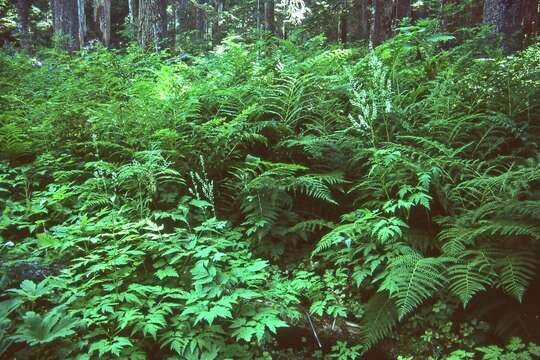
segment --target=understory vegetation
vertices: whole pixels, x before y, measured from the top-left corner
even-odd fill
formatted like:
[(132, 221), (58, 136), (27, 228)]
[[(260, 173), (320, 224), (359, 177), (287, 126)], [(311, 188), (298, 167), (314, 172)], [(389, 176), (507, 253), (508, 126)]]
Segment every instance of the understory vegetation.
[(135, 46), (119, 50), (91, 49), (75, 55), (56, 50), (41, 50), (33, 56), (0, 52), (0, 269), (0, 357), (4, 359), (272, 359), (534, 359), (540, 356), (539, 290), (540, 192), (540, 48), (537, 44), (505, 56), (484, 29), (468, 29), (453, 36), (440, 31), (436, 20), (420, 20), (417, 25), (401, 27), (395, 37), (374, 48), (329, 46), (321, 36), (305, 42), (272, 38), (251, 42), (230, 36), (206, 56), (187, 58), (162, 52), (148, 53)]

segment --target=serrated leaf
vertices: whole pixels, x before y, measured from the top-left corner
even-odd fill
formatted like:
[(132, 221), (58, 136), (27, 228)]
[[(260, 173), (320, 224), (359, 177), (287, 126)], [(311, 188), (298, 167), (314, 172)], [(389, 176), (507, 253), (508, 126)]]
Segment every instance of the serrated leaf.
[(168, 277), (179, 277), (179, 275), (175, 269), (170, 266), (168, 266), (155, 272), (155, 276), (160, 280), (162, 280)]

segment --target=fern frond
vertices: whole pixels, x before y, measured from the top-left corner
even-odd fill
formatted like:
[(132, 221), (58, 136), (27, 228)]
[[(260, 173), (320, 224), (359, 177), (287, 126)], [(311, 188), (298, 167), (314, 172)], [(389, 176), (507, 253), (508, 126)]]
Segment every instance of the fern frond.
[(504, 220), (496, 219), (494, 220), (482, 220), (475, 224), (462, 223), (458, 221), (446, 227), (439, 233), (438, 238), (443, 244), (443, 251), (451, 251), (451, 247), (455, 246), (460, 247), (458, 243), (471, 245), (479, 239), (487, 237), (498, 237), (498, 239), (505, 237), (510, 239), (518, 237), (523, 237), (536, 240), (540, 239), (540, 227), (521, 221)]
[(478, 293), (484, 291), (493, 284), (493, 266), (485, 256), (475, 256), (476, 252), (464, 252), (456, 264), (449, 266), (447, 270), (449, 281), (449, 290), (459, 298), (465, 307), (473, 297)]
[(337, 202), (333, 199), (330, 191), (328, 187), (324, 182), (322, 177), (314, 175), (305, 175), (296, 178), (287, 188), (289, 190), (297, 191), (306, 195), (313, 198), (323, 200), (333, 204), (337, 204)]
[(19, 157), (27, 154), (32, 153), (32, 143), (22, 128), (12, 123), (10, 123), (0, 127), (0, 157), (13, 158)]
[(264, 97), (264, 102), (268, 106), (266, 111), (279, 117), (281, 121), (290, 126), (294, 126), (303, 120), (309, 120), (312, 116), (310, 109), (315, 93), (310, 89), (313, 81), (313, 76), (308, 74), (301, 76), (287, 76), (281, 79), (281, 82), (271, 87), (268, 94)]
[(320, 219), (315, 219), (311, 220), (306, 220), (296, 224), (289, 228), (288, 232), (293, 233), (300, 232), (304, 232), (311, 233), (325, 229), (332, 229), (335, 227), (334, 223)]
[(421, 254), (411, 249), (403, 255), (400, 255), (390, 262), (387, 272), (387, 274), (378, 290), (388, 290), (391, 298), (395, 300), (398, 310), (400, 319), (412, 311), (424, 301), (432, 296), (438, 289), (442, 288), (448, 279), (444, 276), (444, 264), (448, 262), (449, 258), (424, 258)]
[(336, 227), (330, 232), (323, 236), (313, 251), (312, 256), (329, 249), (332, 246), (343, 242), (345, 243), (349, 242), (350, 244), (364, 234), (368, 240), (372, 230), (372, 226), (378, 218), (378, 214), (366, 209), (361, 209), (346, 215), (342, 224)]
[(398, 314), (394, 303), (386, 292), (380, 292), (372, 296), (368, 302), (361, 324), (362, 332), (362, 341), (368, 349), (372, 347), (385, 337), (389, 335), (392, 329), (398, 323)]
[(498, 260), (496, 266), (498, 267), (500, 276), (500, 282), (504, 291), (521, 302), (526, 291), (530, 280), (534, 277), (538, 260), (534, 253), (535, 252), (518, 251), (508, 253), (507, 251), (505, 256)]

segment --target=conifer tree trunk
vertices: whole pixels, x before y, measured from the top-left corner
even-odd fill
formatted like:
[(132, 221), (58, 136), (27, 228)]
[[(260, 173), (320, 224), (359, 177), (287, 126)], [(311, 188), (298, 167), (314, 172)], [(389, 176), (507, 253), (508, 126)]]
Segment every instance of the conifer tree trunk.
[(85, 1), (86, 0), (77, 0), (77, 5), (78, 27), (78, 35), (80, 48), (84, 45), (85, 41), (85, 37), (87, 29), (86, 22)]
[(137, 38), (138, 32), (138, 0), (128, 0), (128, 14), (126, 24), (127, 22), (130, 37), (132, 40)]
[(31, 2), (31, 0), (12, 0), (12, 4), (13, 4), (16, 10), (17, 15), (16, 32), (20, 42), (21, 47), (26, 50), (30, 48), (31, 43), (29, 25), (29, 17)]
[(174, 50), (176, 47), (176, 36), (178, 29), (178, 14), (179, 14), (177, 10), (178, 5), (178, 1), (174, 0), (171, 2), (172, 14), (172, 22), (169, 26), (170, 40), (170, 45)]
[(166, 5), (166, 0), (139, 0), (138, 23), (138, 41), (140, 46), (146, 49), (158, 50), (163, 46), (166, 38), (167, 32)]
[(395, 0), (374, 0), (374, 14), (373, 25), (371, 30), (371, 34), (370, 38), (373, 45), (377, 45), (381, 43), (387, 39), (392, 35), (392, 18), (395, 2)]
[(222, 17), (224, 9), (224, 0), (215, 0), (214, 2), (215, 12), (215, 16), (212, 23), (212, 40), (214, 44), (217, 44), (222, 40), (223, 36), (221, 27)]
[(128, 0), (128, 18), (130, 23), (132, 23), (136, 21), (138, 10), (138, 4), (137, 0)]
[(111, 31), (111, 0), (94, 0), (94, 20), (98, 25), (100, 32), (102, 41), (105, 47), (109, 47), (110, 43)]
[(347, 43), (348, 35), (348, 7), (347, 0), (342, 0), (341, 4), (339, 24), (339, 37), (342, 44), (346, 44)]
[(504, 49), (508, 51), (518, 49), (522, 47), (527, 37), (533, 34), (537, 31), (538, 21), (540, 20), (539, 11), (539, 4), (537, 0), (485, 0), (483, 11), (483, 22), (493, 26), (494, 31), (502, 36)]
[(265, 30), (270, 32), (275, 35), (275, 5), (274, 0), (266, 0), (264, 6), (264, 26)]
[(524, 1), (523, 12), (523, 26), (522, 30), (524, 35), (524, 41), (532, 41), (535, 36), (539, 35), (540, 31), (540, 3), (536, 0), (530, 0), (528, 1)]
[(410, 18), (412, 14), (411, 1), (412, 0), (397, 0), (396, 7), (396, 17), (397, 19)]
[(179, 23), (179, 31), (182, 32), (193, 30), (193, 21), (192, 16), (190, 16), (191, 11), (190, 0), (179, 0), (177, 11), (177, 16)]
[(371, 4), (371, 0), (355, 0), (351, 9), (351, 38), (358, 40), (365, 40), (369, 39), (370, 33), (371, 12), (370, 10)]
[(197, 34), (200, 40), (201, 39), (206, 39), (207, 35), (207, 26), (206, 11), (201, 7), (196, 7), (195, 12), (196, 10), (195, 21), (195, 27), (197, 30)]
[(505, 45), (509, 50), (513, 50), (522, 48), (526, 45), (528, 38), (537, 33), (538, 22), (540, 21), (539, 11), (540, 9), (540, 3), (536, 0), (513, 0), (508, 2), (505, 15), (503, 32), (505, 37)]
[(52, 0), (53, 18), (53, 26), (54, 34), (59, 37), (61, 46), (66, 49), (72, 51), (80, 48), (84, 43), (85, 24), (84, 1), (74, 0)]
[(506, 0), (484, 0), (483, 20), (485, 24), (492, 25), (497, 33), (502, 33), (504, 28), (504, 24), (507, 11)]

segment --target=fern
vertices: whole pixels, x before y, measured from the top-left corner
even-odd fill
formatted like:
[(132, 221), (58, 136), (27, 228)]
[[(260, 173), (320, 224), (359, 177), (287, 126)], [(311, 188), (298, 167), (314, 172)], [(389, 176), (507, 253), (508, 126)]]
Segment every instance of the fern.
[(352, 242), (358, 240), (364, 240), (360, 237), (369, 233), (374, 222), (377, 218), (377, 213), (374, 213), (366, 209), (362, 209), (344, 216), (343, 217), (343, 224), (337, 226), (327, 234), (323, 236), (313, 251), (312, 256), (329, 249), (333, 245), (343, 243), (351, 245)]
[(379, 291), (387, 290), (393, 300), (395, 300), (398, 310), (400, 320), (406, 315), (411, 312), (424, 301), (434, 295), (436, 291), (444, 286), (448, 279), (444, 275), (444, 264), (450, 260), (446, 258), (425, 258), (416, 251), (410, 250), (404, 254), (393, 259), (389, 264), (386, 275), (382, 283), (379, 287)]
[(0, 154), (2, 154), (2, 157), (12, 158), (16, 158), (24, 155), (32, 153), (35, 149), (33, 149), (32, 143), (22, 128), (13, 123), (9, 123), (0, 127)]
[(362, 331), (362, 341), (368, 349), (372, 347), (385, 337), (389, 335), (392, 329), (398, 323), (398, 314), (393, 300), (383, 291), (372, 296), (368, 302), (365, 311), (365, 315), (362, 319), (361, 325)]
[(289, 190), (298, 191), (310, 197), (322, 200), (337, 205), (337, 202), (333, 199), (330, 191), (326, 183), (334, 184), (342, 182), (341, 176), (332, 173), (332, 176), (326, 175), (307, 175), (296, 177), (294, 181), (286, 188)]
[(306, 232), (311, 233), (325, 229), (332, 229), (336, 226), (331, 222), (327, 221), (318, 219), (314, 219), (312, 220), (306, 220), (296, 224), (290, 228), (289, 232)]
[(493, 264), (484, 256), (476, 254), (474, 251), (464, 252), (461, 249), (457, 263), (449, 266), (447, 270), (450, 291), (458, 297), (465, 307), (475, 295), (485, 290), (494, 284)]
[(500, 273), (500, 280), (503, 290), (521, 302), (525, 293), (529, 282), (532, 278), (534, 276), (537, 264), (537, 259), (534, 253), (515, 251), (502, 256), (504, 257), (496, 262)]
[(275, 85), (269, 89), (269, 93), (263, 98), (268, 112), (279, 117), (279, 119), (289, 126), (295, 126), (302, 121), (308, 121), (312, 119), (310, 112), (315, 94), (312, 89), (313, 76), (309, 74), (296, 77), (286, 76), (281, 79), (281, 83)]

